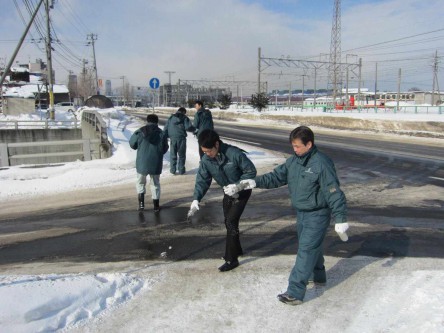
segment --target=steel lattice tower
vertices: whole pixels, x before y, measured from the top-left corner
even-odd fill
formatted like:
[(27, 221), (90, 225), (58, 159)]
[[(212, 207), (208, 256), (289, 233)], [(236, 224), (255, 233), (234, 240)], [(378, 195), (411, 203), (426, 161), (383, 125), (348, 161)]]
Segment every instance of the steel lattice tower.
[(330, 51), (328, 84), (328, 88), (332, 90), (333, 100), (334, 105), (336, 101), (336, 98), (342, 90), (341, 83), (341, 65), (340, 67), (341, 59), (341, 0), (334, 0), (333, 17), (331, 34), (331, 38)]

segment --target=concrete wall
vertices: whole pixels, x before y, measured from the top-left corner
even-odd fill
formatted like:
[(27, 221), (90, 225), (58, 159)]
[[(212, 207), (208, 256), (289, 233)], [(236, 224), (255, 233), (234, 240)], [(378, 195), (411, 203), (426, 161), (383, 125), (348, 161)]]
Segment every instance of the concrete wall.
[[(82, 139), (82, 133), (81, 129), (26, 129), (20, 130), (10, 129), (0, 130), (0, 143), (14, 143), (37, 142), (59, 141), (68, 140), (77, 140)], [(66, 145), (60, 144), (62, 145), (50, 146), (28, 147), (9, 147), (9, 155), (33, 154), (48, 153), (71, 152), (77, 151), (82, 152), (82, 144)], [(74, 161), (79, 159), (83, 160), (83, 153), (72, 156), (57, 156), (26, 158), (15, 158), (10, 160), (10, 165), (35, 164), (61, 163)]]
[(82, 139), (82, 133), (81, 129), (17, 129), (19, 130), (11, 129), (2, 129), (0, 132), (0, 143), (32, 142), (47, 141), (74, 140)]

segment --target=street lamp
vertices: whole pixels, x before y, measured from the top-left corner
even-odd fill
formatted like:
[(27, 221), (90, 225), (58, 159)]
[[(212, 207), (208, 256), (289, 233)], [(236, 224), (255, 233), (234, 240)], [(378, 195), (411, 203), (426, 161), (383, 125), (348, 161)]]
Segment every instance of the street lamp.
[(120, 76), (120, 79), (122, 79), (122, 103), (123, 105), (121, 106), (125, 106), (125, 76)]

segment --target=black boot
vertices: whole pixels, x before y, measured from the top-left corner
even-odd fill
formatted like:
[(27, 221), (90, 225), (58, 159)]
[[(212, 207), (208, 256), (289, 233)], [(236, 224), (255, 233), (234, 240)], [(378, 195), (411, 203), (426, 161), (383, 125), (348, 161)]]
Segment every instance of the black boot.
[(154, 208), (154, 212), (156, 213), (160, 211), (159, 200), (160, 199), (153, 199)]
[(138, 196), (139, 207), (139, 211), (143, 211), (144, 209), (144, 193), (139, 193)]

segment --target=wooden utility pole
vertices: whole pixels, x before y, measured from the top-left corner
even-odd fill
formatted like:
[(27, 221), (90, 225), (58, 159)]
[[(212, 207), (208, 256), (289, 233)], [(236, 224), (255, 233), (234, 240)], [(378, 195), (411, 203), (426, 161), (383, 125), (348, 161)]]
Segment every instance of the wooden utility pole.
[[(50, 28), (50, 19), (49, 15), (51, 7), (53, 9), (52, 0), (45, 0), (46, 20), (47, 36), (46, 41), (47, 64), (48, 68), (47, 70), (49, 89), (49, 112), (51, 120), (55, 120), (54, 98), (54, 94), (53, 89), (54, 81), (52, 67), (52, 42)], [(51, 6), (49, 2), (49, 1), (51, 1)]]
[(87, 39), (91, 41), (90, 43), (91, 43), (93, 50), (93, 63), (95, 75), (95, 83), (96, 91), (97, 95), (100, 95), (100, 91), (98, 77), (96, 61), (95, 48), (95, 40), (97, 40), (97, 34), (90, 33), (92, 34), (87, 35)]

